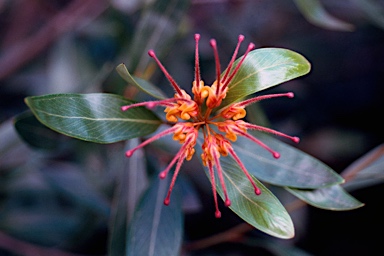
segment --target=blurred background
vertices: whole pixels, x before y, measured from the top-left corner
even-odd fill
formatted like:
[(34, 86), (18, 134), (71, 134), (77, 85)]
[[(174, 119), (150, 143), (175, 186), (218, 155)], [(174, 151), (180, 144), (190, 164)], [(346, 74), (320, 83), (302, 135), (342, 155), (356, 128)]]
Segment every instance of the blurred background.
[[(258, 47), (279, 47), (293, 50), (305, 56), (312, 63), (312, 71), (306, 76), (268, 90), (262, 93), (293, 91), (296, 97), (287, 104), (277, 99), (261, 103), (262, 114), (274, 129), (301, 137), (298, 148), (319, 159), (340, 173), (357, 160), (373, 150), (377, 160), (384, 155), (382, 150), (384, 123), (380, 121), (384, 112), (384, 0), (310, 1), (284, 0), (71, 0), (42, 1), (38, 0), (0, 0), (0, 255), (107, 255), (110, 221), (116, 184), (125, 165), (124, 144), (98, 145), (74, 140), (42, 128), (28, 110), (23, 99), (28, 96), (56, 93), (79, 93), (106, 92), (145, 97), (126, 85), (116, 72), (114, 67), (123, 62), (137, 76), (148, 79), (170, 94), (171, 90), (163, 76), (152, 63), (146, 53), (152, 47), (179, 85), (188, 90), (193, 80), (194, 56), (194, 33), (201, 33), (200, 56), (202, 77), (209, 85), (215, 78), (213, 53), (208, 41), (214, 37), (218, 43), (221, 61), (229, 61), (239, 34), (246, 36), (243, 52), (248, 42), (253, 42)], [(383, 229), (381, 199), (384, 189), (380, 184), (384, 167), (380, 164), (382, 170), (376, 169), (376, 183), (355, 188), (351, 194), (367, 205), (362, 208), (348, 212), (333, 212), (307, 207), (292, 212), (297, 234), (293, 240), (276, 242), (291, 247), (289, 251), (279, 251), (273, 243), (277, 241), (254, 230), (242, 235), (204, 246), (203, 239), (237, 226), (241, 221), (229, 211), (225, 211), (221, 220), (213, 220), (210, 198), (204, 202), (204, 189), (196, 188), (198, 194), (203, 196), (193, 209), (186, 209), (183, 255), (376, 255), (381, 249), (381, 237), (376, 233)]]

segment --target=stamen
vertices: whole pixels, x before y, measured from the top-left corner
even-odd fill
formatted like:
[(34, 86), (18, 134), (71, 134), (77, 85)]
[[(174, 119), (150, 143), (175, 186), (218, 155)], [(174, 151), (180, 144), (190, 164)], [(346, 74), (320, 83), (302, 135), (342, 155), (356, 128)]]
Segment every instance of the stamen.
[(135, 151), (143, 147), (156, 140), (169, 134), (174, 132), (174, 131), (178, 128), (174, 126), (170, 128), (165, 130), (150, 138), (140, 144), (136, 147), (130, 150), (126, 151), (125, 155), (128, 157), (131, 157)]
[(219, 95), (220, 89), (220, 77), (221, 73), (220, 62), (218, 54), (217, 46), (216, 41), (215, 39), (211, 39), (210, 42), (210, 44), (214, 51), (214, 55), (216, 67), (216, 72), (217, 78), (216, 83), (217, 81), (216, 91), (216, 95)]
[(230, 153), (235, 160), (243, 171), (244, 173), (247, 177), (251, 183), (254, 188), (255, 193), (256, 195), (260, 195), (261, 193), (261, 191), (257, 186), (247, 170), (246, 169), (244, 165), (233, 149), (234, 148), (229, 147), (228, 149)]
[(222, 87), (222, 91), (226, 90), (225, 89), (236, 74), (240, 68), (245, 59), (249, 52), (255, 48), (255, 45), (252, 43), (250, 43), (246, 51), (234, 70), (229, 77), (225, 82)]
[(300, 138), (294, 136), (290, 136), (281, 132), (265, 127), (257, 125), (244, 122), (243, 123), (243, 124), (247, 129), (251, 129), (260, 131), (269, 133), (283, 137), (291, 140), (296, 143), (299, 143), (300, 139)]
[(278, 159), (280, 156), (281, 155), (277, 152), (268, 147), (268, 146), (259, 140), (238, 128), (234, 128), (233, 130), (237, 133), (249, 139), (258, 144), (262, 147), (268, 151), (272, 154), (274, 158)]
[(200, 37), (200, 34), (195, 34), (195, 40), (196, 44), (195, 49), (195, 79), (197, 88), (200, 88), (200, 75), (199, 58), (199, 54), (198, 45)]
[(263, 95), (248, 99), (241, 102), (235, 103), (238, 106), (245, 107), (249, 105), (257, 102), (263, 100), (272, 98), (283, 97), (293, 98), (294, 97), (294, 93), (293, 92), (289, 92), (287, 93), (273, 94)]
[(224, 84), (232, 68), (234, 62), (237, 56), (239, 48), (241, 44), (245, 37), (243, 35), (239, 35), (238, 40), (238, 42), (232, 57), (227, 68), (225, 73), (222, 79), (222, 80)]
[(176, 162), (177, 160), (181, 158), (186, 149), (188, 145), (191, 141), (191, 139), (185, 142), (178, 152), (174, 157), (170, 163), (168, 164), (167, 168), (162, 171), (159, 175), (159, 178), (162, 179), (166, 178), (167, 175), (172, 167)]
[(220, 182), (222, 187), (225, 198), (225, 206), (229, 207), (231, 204), (231, 202), (228, 196), (228, 195), (224, 179), (223, 175), (223, 171), (220, 163), (219, 158), (217, 153), (215, 153), (214, 156), (214, 160), (219, 177)]
[(213, 168), (212, 163), (211, 161), (208, 161), (208, 167), (211, 180), (211, 185), (214, 199), (215, 209), (215, 217), (217, 218), (221, 218), (221, 212), (219, 211), (218, 204), (217, 196), (216, 185), (214, 172)]
[(170, 201), (170, 199), (171, 193), (174, 187), (176, 180), (176, 179), (181, 168), (181, 166), (185, 158), (184, 156), (180, 156), (178, 160), (174, 174), (172, 178), (170, 186), (166, 197), (164, 201), (165, 206), (166, 205), (169, 205)]
[(121, 109), (122, 111), (126, 111), (131, 108), (137, 107), (144, 106), (151, 109), (158, 105), (160, 106), (171, 107), (173, 106), (172, 102), (177, 101), (181, 101), (190, 102), (193, 100), (190, 100), (182, 98), (168, 98), (170, 99), (166, 99), (157, 101), (151, 101), (135, 103), (134, 104), (122, 106)]
[(171, 84), (179, 95), (182, 96), (182, 92), (179, 86), (178, 85), (165, 68), (161, 63), (157, 57), (154, 51), (153, 50), (149, 50), (148, 52), (149, 56), (153, 58), (156, 62), (160, 68)]

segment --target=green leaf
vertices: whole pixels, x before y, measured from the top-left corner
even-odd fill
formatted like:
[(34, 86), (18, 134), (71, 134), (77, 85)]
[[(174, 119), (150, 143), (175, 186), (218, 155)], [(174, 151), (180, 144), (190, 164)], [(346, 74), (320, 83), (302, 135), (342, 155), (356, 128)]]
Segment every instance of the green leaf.
[[(284, 207), (276, 197), (259, 181), (255, 177), (251, 175), (254, 182), (261, 191), (261, 195), (256, 195), (253, 187), (251, 183), (233, 158), (229, 156), (225, 157), (220, 157), (220, 162), (223, 170), (223, 174), (229, 198), (231, 201), (231, 205), (229, 208), (245, 221), (256, 228), (270, 235), (280, 238), (288, 239), (294, 237), (294, 229), (292, 221), (289, 215)], [(216, 182), (217, 191), (223, 200), (225, 198), (220, 182)], [(195, 147), (197, 156), (202, 153), (201, 144), (202, 146), (202, 141), (200, 138), (197, 142), (201, 146)], [(204, 168), (205, 172), (209, 179), (210, 179), (208, 168)], [(215, 170), (215, 181), (220, 181), (217, 173)]]
[(302, 190), (290, 188), (286, 188), (288, 191), (302, 200), (313, 206), (324, 209), (337, 211), (352, 210), (363, 206), (364, 204), (360, 202), (349, 194), (339, 185), (334, 185), (332, 186), (314, 190)]
[[(294, 0), (294, 1), (298, 8), (307, 20), (311, 23), (320, 27), (327, 29), (343, 31), (351, 31), (355, 28), (353, 25), (346, 22), (338, 19), (331, 15), (325, 10), (320, 1), (316, 0)], [(366, 2), (364, 1), (357, 1), (360, 2)]]
[(116, 69), (120, 76), (128, 83), (136, 87), (146, 93), (158, 99), (163, 99), (167, 98), (165, 94), (157, 87), (156, 87), (147, 81), (143, 79), (139, 78), (133, 78), (131, 74), (129, 72), (124, 64), (122, 63), (117, 66)]
[(87, 141), (99, 143), (111, 143), (147, 135), (155, 131), (161, 123), (158, 117), (148, 109), (140, 107), (130, 109), (124, 112), (120, 110), (121, 106), (131, 104), (132, 102), (120, 96), (111, 94), (96, 93), (94, 94), (56, 94), (41, 96), (28, 97), (25, 101), (39, 121), (53, 130), (71, 137)]
[[(250, 52), (244, 61), (237, 73), (229, 84), (226, 98), (223, 101), (222, 106), (228, 105), (238, 100), (254, 93), (271, 87), (304, 75), (310, 71), (310, 63), (301, 55), (290, 50), (278, 48), (262, 48)], [(237, 63), (241, 58), (240, 58), (235, 62)]]
[(58, 150), (62, 145), (62, 144), (66, 142), (62, 139), (66, 137), (48, 128), (38, 121), (31, 111), (26, 111), (16, 116), (14, 120), (14, 125), (16, 130), (21, 138), (27, 143), (31, 146), (37, 148), (47, 150)]
[(350, 191), (367, 187), (379, 184), (384, 182), (384, 144), (381, 144), (364, 155), (354, 162), (343, 171), (342, 174), (347, 181), (344, 186), (346, 190)]
[[(280, 153), (280, 159), (273, 158), (271, 154), (262, 147), (246, 138), (239, 136), (236, 142), (232, 144), (233, 148), (240, 158), (249, 172), (262, 181), (279, 186), (285, 186), (299, 188), (303, 188), (314, 189), (344, 182), (343, 178), (323, 163), (307, 154), (272, 137), (259, 132), (248, 132), (253, 136), (260, 140), (274, 150)], [(224, 157), (222, 161), (227, 161)]]
[(166, 256), (179, 255), (180, 251), (183, 233), (183, 220), (181, 202), (182, 202), (179, 189), (177, 183), (173, 192), (169, 206), (165, 206), (163, 203), (167, 191), (170, 180), (169, 175), (167, 179), (161, 180), (157, 177), (155, 177), (143, 197), (136, 210), (129, 229), (126, 248), (127, 248), (126, 255), (129, 256), (143, 255), (150, 256)]
[[(231, 205), (229, 208), (233, 211), (240, 217), (254, 227), (270, 235), (285, 239), (294, 237), (294, 229), (292, 221), (286, 210), (277, 198), (260, 182), (252, 176), (252, 178), (261, 191), (261, 195), (256, 195), (253, 187), (250, 182), (236, 162), (230, 157), (223, 157), (220, 159), (227, 159), (224, 161), (221, 160), (225, 182), (227, 189), (228, 195), (231, 201)], [(217, 183), (217, 191), (223, 199), (224, 195), (221, 186)], [(219, 180), (217, 173), (215, 179), (215, 181)], [(208, 172), (206, 171), (207, 176), (209, 176)]]

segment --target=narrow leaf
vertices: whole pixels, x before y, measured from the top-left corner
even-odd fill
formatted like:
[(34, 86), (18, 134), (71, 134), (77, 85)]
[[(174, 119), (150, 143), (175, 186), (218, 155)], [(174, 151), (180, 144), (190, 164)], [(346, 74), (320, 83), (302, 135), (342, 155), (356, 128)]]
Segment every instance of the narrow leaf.
[[(222, 106), (228, 105), (236, 101), (249, 95), (304, 75), (310, 71), (310, 63), (301, 55), (290, 50), (278, 48), (262, 48), (250, 52), (246, 58), (235, 76), (228, 86), (227, 96), (223, 101)], [(239, 58), (236, 62), (237, 62), (241, 59)]]
[[(344, 179), (323, 163), (307, 154), (272, 137), (258, 132), (249, 132), (255, 137), (282, 155), (277, 159), (273, 158), (271, 154), (263, 148), (246, 138), (238, 136), (237, 141), (232, 144), (234, 149), (246, 167), (248, 171), (261, 180), (279, 186), (286, 186), (298, 188), (305, 188), (312, 189), (342, 183)], [(222, 161), (227, 161), (224, 157)]]
[[(251, 175), (255, 183), (261, 191), (261, 195), (256, 195), (253, 187), (248, 179), (236, 162), (229, 156), (225, 157), (221, 157), (220, 160), (223, 170), (223, 174), (229, 198), (231, 201), (231, 205), (229, 208), (245, 221), (259, 230), (276, 237), (285, 239), (294, 237), (294, 229), (292, 221), (286, 210), (277, 198), (259, 181)], [(224, 201), (224, 194), (222, 189), (218, 182), (216, 187), (219, 194)], [(196, 152), (198, 155), (202, 153), (201, 147), (196, 147)], [(205, 168), (206, 176), (210, 177), (208, 170)], [(217, 173), (215, 173), (215, 181), (219, 180)], [(201, 141), (197, 142), (201, 145)]]
[[(252, 177), (256, 184), (261, 190), (261, 195), (256, 195), (253, 187), (248, 179), (234, 160), (230, 157), (226, 157), (226, 161), (222, 161), (223, 172), (228, 193), (228, 195), (232, 203), (230, 209), (236, 213), (240, 217), (251, 225), (260, 230), (275, 237), (287, 239), (294, 237), (294, 229), (292, 221), (289, 215), (278, 199), (260, 182), (256, 178)], [(223, 199), (224, 195), (221, 186), (217, 185), (218, 192)], [(214, 179), (218, 180), (218, 176)]]
[(294, 1), (298, 8), (307, 20), (311, 23), (320, 27), (327, 29), (343, 31), (352, 31), (355, 27), (351, 24), (341, 20), (329, 14), (324, 8), (319, 0), (294, 0)]
[(163, 99), (167, 98), (165, 94), (157, 87), (148, 82), (143, 79), (137, 78), (133, 78), (124, 64), (122, 63), (117, 66), (116, 69), (120, 76), (128, 83), (136, 87), (146, 93), (158, 99)]
[(346, 190), (350, 191), (367, 187), (382, 183), (384, 182), (384, 144), (381, 144), (354, 162), (343, 171), (342, 174), (345, 178), (347, 182), (344, 186)]
[(161, 122), (157, 116), (149, 110), (141, 107), (137, 108), (133, 108), (124, 112), (120, 110), (121, 106), (131, 104), (132, 102), (120, 96), (111, 94), (96, 93), (94, 94), (56, 94), (41, 96), (28, 97), (25, 101), (39, 121), (50, 128), (58, 132), (74, 138), (99, 143), (111, 143), (128, 139), (147, 135), (155, 131)]
[(143, 255), (148, 256), (166, 256), (179, 255), (182, 238), (183, 223), (182, 208), (181, 209), (182, 202), (179, 189), (176, 186), (173, 192), (171, 201), (169, 206), (165, 206), (163, 203), (167, 190), (170, 179), (161, 180), (155, 177), (140, 202), (136, 210), (129, 229), (126, 248), (127, 248), (126, 255), (129, 256)]
[(314, 190), (303, 190), (290, 188), (286, 188), (288, 191), (302, 200), (313, 206), (324, 209), (337, 211), (352, 210), (363, 206), (364, 204), (360, 202), (349, 194), (339, 185), (334, 185), (332, 186)]
[[(31, 111), (27, 111), (22, 113), (15, 117), (14, 121), (14, 125), (16, 130), (21, 138), (27, 143), (31, 146), (39, 149), (50, 150), (58, 150), (64, 141), (63, 138), (66, 137), (48, 128), (38, 121)], [(57, 143), (60, 141), (62, 143)]]

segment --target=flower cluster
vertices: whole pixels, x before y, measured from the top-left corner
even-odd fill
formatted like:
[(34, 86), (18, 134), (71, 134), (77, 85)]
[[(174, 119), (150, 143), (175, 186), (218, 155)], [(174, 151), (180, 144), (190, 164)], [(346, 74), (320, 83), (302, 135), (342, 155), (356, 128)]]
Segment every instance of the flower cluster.
[(215, 175), (215, 169), (224, 194), (224, 201), (226, 206), (230, 206), (231, 202), (228, 196), (219, 157), (232, 156), (249, 180), (257, 196), (262, 192), (256, 185), (242, 162), (232, 147), (231, 142), (235, 142), (238, 136), (243, 136), (256, 143), (271, 153), (274, 158), (280, 158), (279, 153), (274, 151), (258, 139), (247, 133), (249, 129), (275, 134), (289, 139), (295, 142), (299, 142), (299, 138), (290, 136), (271, 129), (246, 122), (242, 120), (246, 115), (246, 106), (264, 99), (279, 97), (286, 97), (290, 98), (294, 96), (292, 92), (279, 94), (273, 94), (255, 97), (239, 102), (234, 103), (224, 108), (221, 104), (228, 91), (228, 86), (237, 73), (249, 52), (255, 48), (254, 43), (249, 44), (246, 51), (239, 61), (235, 62), (241, 44), (244, 39), (243, 35), (239, 36), (236, 48), (224, 74), (221, 74), (221, 70), (216, 41), (214, 39), (210, 40), (210, 44), (213, 49), (216, 66), (216, 80), (211, 86), (205, 85), (200, 76), (199, 55), (198, 51), (200, 35), (195, 34), (195, 78), (192, 84), (193, 99), (186, 91), (180, 88), (158, 59), (152, 49), (147, 53), (153, 58), (169, 81), (175, 92), (174, 97), (162, 100), (144, 102), (123, 106), (122, 111), (135, 107), (144, 106), (150, 108), (161, 106), (165, 107), (166, 119), (169, 123), (174, 123), (171, 127), (146, 140), (136, 147), (126, 152), (126, 156), (130, 157), (136, 150), (168, 134), (173, 134), (173, 139), (177, 141), (182, 145), (180, 149), (165, 169), (159, 174), (160, 178), (165, 178), (172, 167), (176, 165), (175, 170), (164, 204), (168, 206), (173, 187), (184, 160), (190, 160), (194, 154), (199, 131), (201, 131), (204, 139), (201, 157), (203, 164), (208, 168), (212, 187), (215, 206), (215, 217), (220, 218), (221, 214), (218, 208)]

